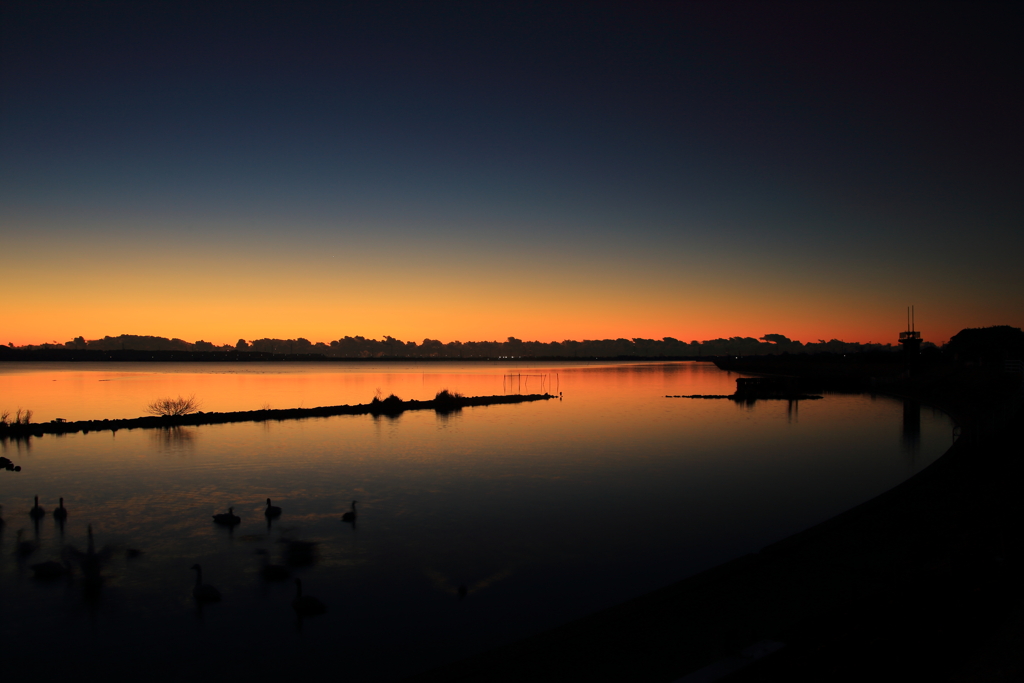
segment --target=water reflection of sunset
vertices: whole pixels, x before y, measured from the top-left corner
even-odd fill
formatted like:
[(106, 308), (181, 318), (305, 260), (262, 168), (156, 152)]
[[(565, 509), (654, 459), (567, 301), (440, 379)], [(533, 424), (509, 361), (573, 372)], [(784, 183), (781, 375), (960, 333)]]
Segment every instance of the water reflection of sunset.
[[(905, 412), (896, 400), (834, 395), (794, 407), (783, 400), (742, 405), (726, 400), (669, 399), (665, 395), (730, 393), (736, 378), (709, 364), (473, 364), (368, 366), (280, 363), (239, 368), (218, 365), (70, 366), (0, 373), (5, 397), (14, 386), (44, 415), (81, 407), (104, 414), (138, 406), (161, 392), (206, 394), (208, 409), (262, 404), (366, 402), (378, 388), (410, 398), (430, 397), (442, 387), (470, 394), (500, 394), (504, 374), (556, 376), (562, 400), (470, 408), (445, 415), (426, 410), (374, 418), (370, 415), (82, 433), (0, 442), (0, 449), (24, 466), (22, 472), (5, 474), (4, 512), (9, 524), (25, 525), (34, 494), (48, 510), (63, 496), (70, 514), (62, 529), (47, 517), (33, 530), (40, 559), (58, 558), (62, 546), (86, 547), (86, 525), (93, 525), (98, 546), (113, 548), (93, 622), (67, 625), (69, 656), (83, 657), (91, 637), (125, 644), (124, 663), (192, 648), (197, 640), (189, 565), (198, 562), (224, 595), (223, 603), (203, 614), (231, 647), (267, 647), (267, 626), (290, 633), (292, 591), (260, 582), (260, 550), (281, 563), (291, 542), (316, 543), (316, 562), (293, 570), (331, 608), (323, 621), (304, 627), (301, 640), (272, 639), (279, 657), (242, 671), (286, 676), (280, 663), (311, 648), (354, 654), (353, 672), (363, 676), (400, 675), (452, 656), (455, 642), (461, 656), (642, 593), (757, 547), (848, 508), (910, 476), (946, 448), (949, 421), (942, 414), (921, 413), (916, 449), (908, 454), (900, 437)], [(28, 590), (14, 563), (0, 563), (7, 617), (0, 629), (6, 644), (35, 657), (41, 645), (23, 638), (64, 609), (60, 591)], [(190, 672), (218, 663), (223, 649), (202, 646), (184, 666)], [(243, 521), (235, 529), (213, 525), (211, 515), (232, 509)], [(359, 500), (359, 519), (353, 526), (340, 521), (353, 500)], [(269, 523), (263, 513), (268, 496), (284, 512)], [(0, 537), (0, 557), (12, 553), (9, 534)], [(466, 610), (457, 610), (461, 585), (466, 587)], [(67, 599), (73, 607), (81, 597), (72, 588)], [(143, 551), (135, 560), (126, 555), (128, 547)], [(377, 647), (383, 658), (364, 658)]]
[[(137, 417), (145, 414), (146, 406), (156, 398), (192, 394), (202, 402), (201, 409), (210, 412), (363, 404), (370, 402), (379, 390), (385, 397), (392, 392), (406, 400), (429, 400), (442, 388), (475, 396), (564, 391), (561, 381), (573, 382), (571, 375), (588, 371), (603, 364), (555, 363), (531, 365), (486, 362), (478, 363), (445, 363), (445, 372), (438, 372), (438, 365), (420, 363), (376, 364), (354, 363), (226, 363), (187, 364), (174, 363), (132, 364), (0, 364), (0, 396), (13, 403), (9, 408), (24, 407), (35, 410), (35, 421), (48, 421), (58, 417), (70, 420)], [(695, 363), (671, 365), (651, 364), (649, 373), (702, 377)], [(637, 373), (630, 369), (609, 374), (599, 373), (594, 377), (615, 386), (635, 385)]]

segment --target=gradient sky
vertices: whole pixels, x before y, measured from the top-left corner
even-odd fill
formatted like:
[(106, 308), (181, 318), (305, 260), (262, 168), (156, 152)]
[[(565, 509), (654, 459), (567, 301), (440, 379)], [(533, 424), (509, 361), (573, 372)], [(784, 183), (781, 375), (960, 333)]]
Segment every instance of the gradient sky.
[(327, 341), (347, 335), (449, 340), (674, 337), (686, 340), (780, 333), (799, 340), (894, 341), (911, 303), (925, 339), (941, 343), (964, 327), (1024, 323), (1024, 137), (1019, 5), (826, 3), (233, 3), (108, 2), (5, 2), (0, 7), (0, 342), (21, 344), (129, 333), (228, 343), (267, 336)]

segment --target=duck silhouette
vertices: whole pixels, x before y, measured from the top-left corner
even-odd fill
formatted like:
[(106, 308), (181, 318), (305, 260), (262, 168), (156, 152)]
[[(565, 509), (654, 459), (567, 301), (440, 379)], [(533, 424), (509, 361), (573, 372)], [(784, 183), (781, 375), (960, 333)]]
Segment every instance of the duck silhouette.
[(218, 589), (208, 584), (202, 584), (202, 570), (200, 564), (195, 564), (190, 568), (196, 571), (196, 582), (192, 592), (194, 599), (200, 603), (219, 602), (221, 599), (221, 595)]
[(54, 518), (60, 521), (66, 520), (68, 514), (63, 502), (64, 500), (62, 497), (59, 499), (60, 503), (58, 508), (54, 509), (53, 514)]
[(218, 524), (229, 526), (233, 526), (240, 524), (241, 518), (233, 513), (233, 507), (230, 507), (227, 513), (213, 514), (213, 521)]
[(35, 505), (31, 509), (29, 513), (32, 518), (36, 520), (40, 519), (45, 516), (45, 510), (39, 504), (39, 498), (37, 494), (34, 498)]
[(316, 598), (308, 595), (303, 595), (301, 579), (295, 578), (297, 593), (292, 603), (293, 608), (300, 617), (323, 614), (327, 611), (326, 605)]
[(353, 500), (351, 504), (351, 510), (343, 514), (342, 519), (343, 522), (355, 523), (357, 519), (357, 514), (356, 505), (358, 501)]
[(279, 517), (282, 513), (282, 509), (277, 506), (273, 506), (271, 503), (271, 499), (267, 497), (266, 506), (264, 513), (267, 518), (274, 518)]

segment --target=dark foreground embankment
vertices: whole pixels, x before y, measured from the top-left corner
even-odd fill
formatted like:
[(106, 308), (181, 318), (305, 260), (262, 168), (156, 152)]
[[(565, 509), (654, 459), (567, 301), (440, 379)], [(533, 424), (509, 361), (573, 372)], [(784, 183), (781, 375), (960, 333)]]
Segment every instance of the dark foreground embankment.
[(0, 437), (21, 438), (21, 437), (96, 431), (116, 431), (120, 429), (157, 428), (277, 420), (284, 420), (365, 414), (394, 416), (410, 410), (434, 410), (438, 412), (447, 413), (470, 407), (520, 403), (557, 398), (549, 394), (530, 394), (475, 397), (453, 396), (442, 399), (423, 401), (412, 400), (404, 401), (391, 397), (366, 404), (346, 405), (310, 408), (278, 409), (214, 413), (199, 412), (181, 416), (144, 417), (123, 419), (0, 425)]
[(900, 680), (995, 681), (1024, 679), (1024, 612), (1019, 577), (1024, 567), (1021, 523), (1024, 519), (1024, 498), (1019, 492), (1024, 480), (1020, 396), (990, 400), (946, 378), (931, 386), (927, 377), (900, 385), (901, 393), (945, 409), (964, 430), (947, 454), (910, 480), (844, 514), (761, 550), (646, 595), (541, 634), (414, 677), (412, 681), (609, 680), (672, 681), (725, 660), (737, 661), (745, 648), (761, 641), (784, 642), (784, 648), (727, 677), (704, 680), (749, 681), (863, 681), (885, 676)]

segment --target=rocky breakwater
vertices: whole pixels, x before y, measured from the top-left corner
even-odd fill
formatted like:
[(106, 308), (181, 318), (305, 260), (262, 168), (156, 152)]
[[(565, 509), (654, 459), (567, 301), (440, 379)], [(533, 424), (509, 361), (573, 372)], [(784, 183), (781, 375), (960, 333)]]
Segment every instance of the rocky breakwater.
[(122, 429), (155, 429), (182, 426), (315, 418), (342, 415), (397, 415), (409, 410), (434, 410), (444, 414), (470, 407), (523, 403), (557, 398), (549, 394), (486, 396), (470, 397), (453, 394), (440, 394), (435, 399), (422, 401), (401, 399), (393, 395), (383, 400), (375, 399), (369, 404), (344, 405), (309, 408), (274, 409), (228, 412), (200, 412), (179, 416), (153, 416), (123, 419), (112, 419), (77, 421), (56, 420), (44, 423), (0, 424), (0, 438), (21, 438), (51, 434), (88, 433), (92, 431), (116, 431)]

